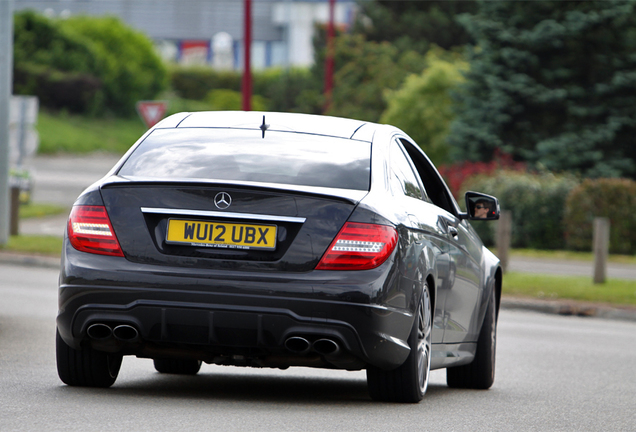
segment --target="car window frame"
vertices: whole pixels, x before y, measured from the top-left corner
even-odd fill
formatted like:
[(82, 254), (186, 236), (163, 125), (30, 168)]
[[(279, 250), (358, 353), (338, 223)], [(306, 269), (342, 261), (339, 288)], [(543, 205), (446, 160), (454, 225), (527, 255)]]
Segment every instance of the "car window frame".
[[(398, 138), (393, 138), (389, 146), (389, 187), (393, 196), (404, 196), (410, 198), (417, 199), (422, 201), (429, 202), (425, 189), (411, 159)], [(393, 151), (394, 145), (399, 153), (403, 157), (407, 164), (419, 190), (420, 196), (418, 197), (404, 193), (401, 191), (395, 192), (393, 186), (393, 181), (392, 179), (394, 171)]]
[(419, 180), (426, 190), (429, 202), (444, 210), (458, 218), (460, 212), (456, 201), (450, 192), (445, 182), (434, 165), (417, 144), (403, 136), (397, 138), (415, 168), (415, 172)]

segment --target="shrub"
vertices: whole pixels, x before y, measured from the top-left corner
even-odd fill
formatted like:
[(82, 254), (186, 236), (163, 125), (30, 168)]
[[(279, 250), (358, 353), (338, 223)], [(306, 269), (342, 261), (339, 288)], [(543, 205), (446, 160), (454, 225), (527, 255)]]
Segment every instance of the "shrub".
[(591, 250), (593, 241), (593, 220), (597, 217), (607, 217), (610, 221), (610, 253), (631, 254), (636, 253), (636, 181), (625, 179), (587, 179), (572, 191), (566, 201), (565, 217), (566, 227), (566, 242), (568, 247), (577, 250)]
[[(549, 173), (532, 174), (509, 171), (500, 171), (490, 175), (480, 175), (468, 178), (463, 185), (463, 190), (474, 190), (494, 195), (499, 199), (502, 210), (509, 210), (512, 214), (512, 246), (519, 248), (554, 249), (563, 249), (565, 245), (565, 226), (564, 213), (566, 200), (571, 190), (579, 184), (575, 177), (568, 175), (556, 175)], [(495, 224), (475, 221), (473, 225), (486, 244), (492, 245), (494, 241), (494, 232)]]
[(105, 105), (116, 114), (129, 115), (135, 113), (135, 105), (138, 100), (154, 99), (156, 95), (167, 87), (168, 81), (167, 69), (156, 52), (149, 38), (125, 24), (120, 19), (113, 17), (101, 17), (75, 16), (57, 23), (69, 33), (74, 33), (88, 40), (103, 61), (103, 65), (98, 75), (104, 86)]
[[(320, 91), (316, 86), (313, 78), (308, 69), (298, 68), (293, 68), (288, 70), (278, 69), (270, 69), (253, 72), (253, 95), (256, 101), (260, 97), (262, 101), (267, 100), (268, 109), (273, 111), (318, 113), (315, 104), (307, 103), (307, 92)], [(230, 90), (234, 92), (240, 92), (242, 87), (242, 73), (237, 71), (220, 71), (207, 67), (187, 67), (173, 66), (170, 73), (172, 87), (176, 94), (181, 98), (192, 100), (205, 100), (212, 90)]]
[(226, 89), (240, 92), (242, 75), (239, 71), (220, 71), (207, 67), (198, 66), (192, 67), (176, 66), (172, 66), (170, 70), (170, 79), (172, 88), (177, 94), (181, 98), (193, 100), (204, 100), (210, 91), (216, 89)]
[[(211, 105), (210, 106), (212, 110), (241, 110), (242, 106), (242, 96), (240, 92), (224, 89), (217, 89), (209, 92), (204, 101)], [(254, 95), (252, 98), (252, 109), (255, 111), (262, 111), (267, 110), (267, 105), (265, 99), (258, 95)]]
[(81, 37), (60, 27), (56, 22), (32, 11), (17, 12), (14, 17), (14, 65), (18, 66), (24, 63), (46, 66), (51, 69), (72, 72), (96, 74), (103, 65), (103, 61), (90, 43)]
[(103, 104), (103, 95), (101, 81), (92, 74), (68, 72), (52, 69), (46, 66), (28, 63), (21, 63), (14, 68), (14, 93), (25, 95), (38, 95), (40, 105), (54, 109), (65, 109), (71, 112), (80, 113), (96, 113)]
[(400, 88), (394, 91), (388, 90), (384, 93), (388, 105), (379, 122), (391, 124), (400, 128), (410, 135), (427, 154), (435, 164), (440, 164), (447, 161), (449, 150), (446, 140), (450, 123), (454, 117), (452, 106), (451, 92), (459, 83), (463, 82), (463, 73), (468, 67), (467, 63), (457, 56), (450, 55), (439, 49), (431, 49), (426, 55), (427, 67), (421, 74), (408, 76)]
[(479, 175), (494, 175), (496, 171), (502, 170), (509, 171), (516, 171), (524, 174), (527, 170), (526, 164), (522, 162), (515, 162), (510, 154), (506, 154), (496, 149), (494, 157), (490, 162), (481, 162), (465, 161), (449, 165), (440, 165), (439, 171), (446, 181), (455, 198), (459, 200), (462, 187), (467, 180), (471, 177)]
[(89, 43), (76, 35), (61, 28), (53, 21), (32, 11), (24, 11), (15, 14), (14, 25), (14, 53), (13, 90), (15, 94), (38, 96), (41, 105), (48, 108), (65, 109), (74, 112), (94, 112), (102, 108), (103, 99), (102, 84), (99, 75), (104, 62)]
[(321, 84), (316, 82), (309, 69), (305, 68), (300, 68), (280, 69), (274, 68), (254, 73), (253, 89), (255, 94), (260, 95), (268, 100), (269, 109), (273, 111), (287, 112), (320, 113), (321, 109), (320, 105), (312, 102), (308, 102), (316, 94), (320, 95), (322, 91)]
[[(386, 101), (383, 97), (384, 90), (394, 90), (400, 87), (405, 78), (412, 73), (420, 73), (424, 68), (424, 58), (413, 52), (402, 53), (394, 46), (387, 42), (381, 43), (366, 41), (362, 35), (341, 34), (335, 39), (334, 55), (335, 69), (332, 102), (326, 114), (377, 122), (387, 107)], [(414, 61), (418, 56), (420, 61)]]

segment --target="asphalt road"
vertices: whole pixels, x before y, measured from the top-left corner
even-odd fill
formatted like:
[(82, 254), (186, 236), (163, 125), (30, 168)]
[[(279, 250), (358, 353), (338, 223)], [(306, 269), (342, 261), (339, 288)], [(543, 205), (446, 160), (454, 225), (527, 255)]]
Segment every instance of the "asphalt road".
[(416, 405), (385, 404), (372, 402), (367, 394), (364, 373), (291, 368), (285, 371), (262, 369), (246, 369), (205, 365), (196, 377), (181, 377), (157, 374), (148, 359), (125, 358), (119, 379), (111, 389), (87, 389), (66, 387), (57, 378), (54, 357), (57, 271), (52, 269), (0, 265), (0, 431), (37, 430), (141, 430), (357, 431), (412, 431), (435, 430), (462, 431), (633, 431), (636, 424), (636, 373), (633, 366), (636, 355), (636, 323), (505, 310), (500, 313), (496, 382), (489, 391), (463, 391), (446, 388), (444, 371), (433, 371), (431, 385), (424, 401)]

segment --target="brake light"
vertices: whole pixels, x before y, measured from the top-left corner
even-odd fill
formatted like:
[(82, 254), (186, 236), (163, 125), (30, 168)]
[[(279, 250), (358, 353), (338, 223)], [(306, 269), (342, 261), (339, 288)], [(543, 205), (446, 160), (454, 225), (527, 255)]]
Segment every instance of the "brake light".
[(111, 224), (109, 217), (104, 206), (74, 206), (71, 212), (68, 223), (68, 235), (72, 246), (79, 251), (87, 252), (97, 254), (117, 256), (124, 256)]
[(386, 261), (395, 248), (398, 238), (397, 230), (390, 226), (371, 224), (347, 222), (340, 231), (317, 266), (315, 270), (363, 270), (376, 268)]

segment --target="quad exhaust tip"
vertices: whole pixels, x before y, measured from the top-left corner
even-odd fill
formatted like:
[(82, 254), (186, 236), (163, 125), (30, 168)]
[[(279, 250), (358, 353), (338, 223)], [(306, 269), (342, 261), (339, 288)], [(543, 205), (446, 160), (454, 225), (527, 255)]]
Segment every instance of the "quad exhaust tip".
[(304, 337), (296, 336), (291, 336), (285, 342), (285, 346), (288, 350), (297, 354), (305, 354), (313, 350), (315, 352), (322, 355), (337, 355), (340, 351), (340, 347), (338, 343), (333, 340), (325, 338), (319, 339), (312, 343)]
[(323, 339), (325, 338), (316, 340), (313, 344), (313, 350), (322, 355), (333, 355), (337, 354), (340, 350), (339, 345), (334, 341), (330, 339)]
[(293, 336), (288, 338), (285, 342), (285, 346), (288, 350), (298, 354), (305, 354), (310, 351), (311, 346), (310, 342), (306, 339), (302, 337), (297, 336)]
[(128, 325), (119, 325), (113, 329), (113, 334), (115, 338), (121, 341), (128, 342), (132, 342), (138, 340), (139, 334), (136, 328), (132, 326)]
[(105, 340), (110, 338), (114, 334), (111, 328), (105, 324), (97, 323), (92, 325), (88, 327), (87, 332), (88, 336), (93, 339), (98, 340)]
[(113, 328), (107, 324), (101, 323), (96, 323), (89, 326), (87, 330), (87, 335), (92, 339), (102, 341), (108, 340), (112, 337), (123, 342), (133, 342), (139, 339), (139, 332), (135, 327), (125, 324), (119, 325)]

